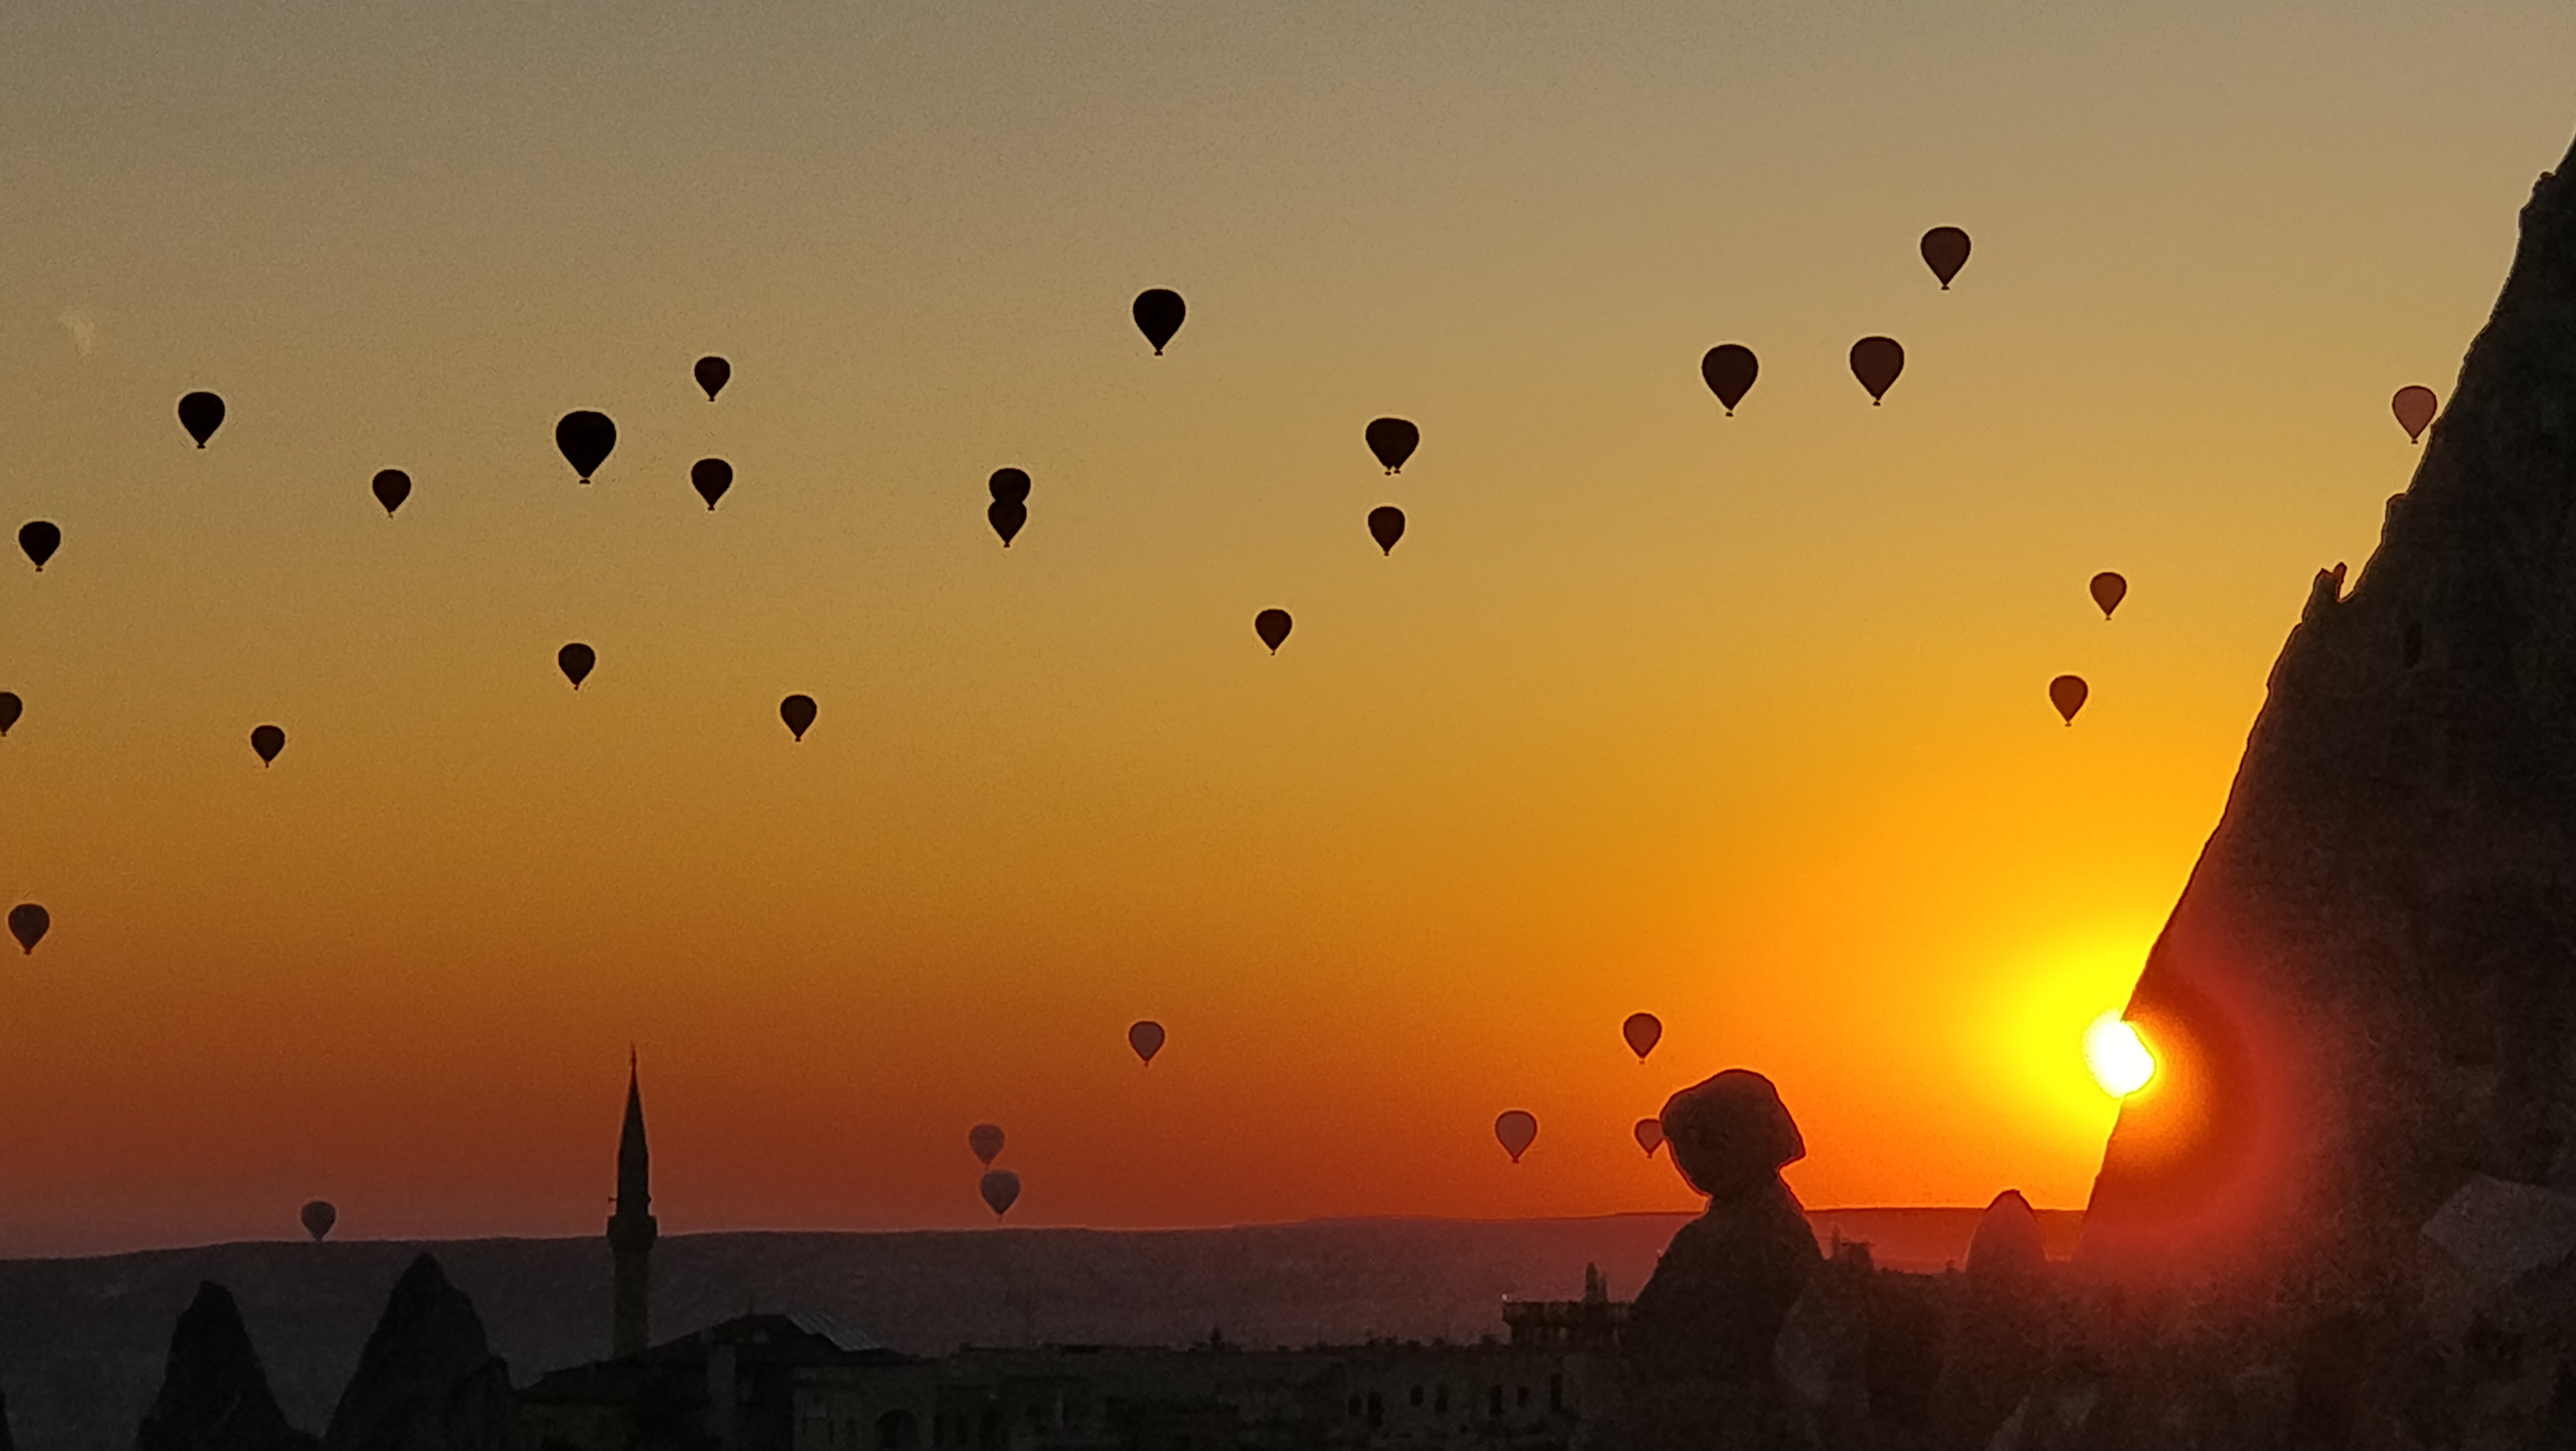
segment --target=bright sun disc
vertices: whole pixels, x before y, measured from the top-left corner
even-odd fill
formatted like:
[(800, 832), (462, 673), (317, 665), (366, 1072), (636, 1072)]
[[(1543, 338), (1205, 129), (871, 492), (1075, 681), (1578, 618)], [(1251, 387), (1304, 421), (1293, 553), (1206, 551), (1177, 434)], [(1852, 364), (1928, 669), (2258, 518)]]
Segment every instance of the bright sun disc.
[(2115, 1097), (2124, 1097), (2144, 1086), (2155, 1073), (2156, 1062), (2131, 1025), (2122, 1020), (2117, 1011), (2103, 1013), (2086, 1028), (2083, 1038), (2084, 1057), (2093, 1076), (2105, 1092)]

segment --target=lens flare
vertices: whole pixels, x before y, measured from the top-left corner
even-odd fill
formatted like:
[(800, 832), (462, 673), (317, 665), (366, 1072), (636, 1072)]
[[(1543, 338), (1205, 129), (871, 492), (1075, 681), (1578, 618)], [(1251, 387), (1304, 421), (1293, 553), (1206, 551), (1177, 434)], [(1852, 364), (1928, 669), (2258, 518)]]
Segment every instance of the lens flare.
[(2132, 1026), (2121, 1019), (2117, 1011), (2103, 1013), (2088, 1026), (2083, 1037), (2084, 1056), (2092, 1075), (2104, 1091), (2117, 1099), (2135, 1092), (2151, 1079), (2158, 1065)]

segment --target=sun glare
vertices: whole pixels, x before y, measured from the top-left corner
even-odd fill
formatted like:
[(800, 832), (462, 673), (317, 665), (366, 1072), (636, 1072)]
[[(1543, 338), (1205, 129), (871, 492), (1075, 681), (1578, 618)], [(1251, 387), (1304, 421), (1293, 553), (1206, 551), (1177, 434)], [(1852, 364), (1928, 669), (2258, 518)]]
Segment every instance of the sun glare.
[(2157, 1063), (2132, 1026), (2124, 1021), (2116, 1010), (2102, 1014), (2089, 1025), (2083, 1036), (2084, 1055), (2091, 1073), (2102, 1089), (2115, 1098), (2125, 1097), (2143, 1087), (2154, 1074)]

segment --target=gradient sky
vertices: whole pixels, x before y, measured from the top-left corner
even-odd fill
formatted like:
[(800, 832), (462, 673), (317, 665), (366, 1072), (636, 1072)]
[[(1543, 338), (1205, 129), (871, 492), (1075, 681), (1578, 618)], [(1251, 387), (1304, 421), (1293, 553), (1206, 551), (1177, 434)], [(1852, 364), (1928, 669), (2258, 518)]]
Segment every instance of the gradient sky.
[[(346, 1236), (597, 1233), (631, 1040), (641, 1047), (665, 1230), (986, 1223), (964, 1130), (998, 1120), (1027, 1187), (1012, 1224), (1188, 1225), (1340, 1214), (1567, 1215), (1694, 1204), (1628, 1124), (1722, 1066), (1771, 1073), (1811, 1144), (1790, 1180), (1810, 1204), (2083, 1202), (2114, 1108), (2083, 1073), (2080, 1030), (2123, 997), (2218, 812), (2269, 663), (2320, 565), (2364, 559), (2416, 456), (2387, 410), (2399, 385), (2448, 386), (2511, 256), (2515, 211), (2576, 126), (2576, 13), (2559, 0), (1514, 4), (136, 3), (6, 0), (0, 39), (0, 523), (50, 517), (68, 540), (44, 574), (0, 560), (0, 683), (29, 704), (0, 749), (0, 900), (46, 903), (54, 935), (0, 961), (0, 1254), (290, 1235), (305, 1197), (336, 1199)], [(621, 444), (586, 490), (552, 449), (552, 421), (581, 406), (614, 414)], [(1034, 476), (1030, 525), (1006, 553), (983, 521), (985, 475), (1010, 464)], [(1730, 420), (1696, 374), (1716, 342), (1757, 348), (1763, 377)], [(1906, 375), (1874, 410), (1843, 360), (1871, 332), (1907, 345)], [(1126, 317), (1142, 287), (1183, 291), (1190, 321), (1158, 360)], [(1422, 451), (1389, 479), (1359, 437), (1381, 412), (1419, 421)], [(1969, 229), (1975, 256), (1945, 295), (1914, 253), (1934, 224)], [(198, 453), (171, 411), (187, 389), (219, 390), (232, 416)], [(1518, 1167), (1489, 1132), (1509, 1106), (1543, 1122)], [(739, 470), (713, 515), (685, 475), (707, 453)], [(2044, 696), (2061, 670), (2094, 685), (2071, 730)], [(1668, 1025), (1644, 1067), (1617, 1034), (1641, 1007)], [(1412, 531), (1383, 559), (1361, 521), (1393, 501)], [(2133, 592), (2105, 625), (2083, 585), (2109, 567)], [(577, 696), (552, 664), (569, 638), (601, 657)], [(381, 467), (417, 481), (390, 521), (366, 492)], [(713, 407), (687, 376), (706, 351), (737, 370)], [(774, 713), (790, 690), (822, 703), (802, 745)], [(1171, 1030), (1150, 1070), (1123, 1043), (1138, 1016)], [(1275, 658), (1249, 628), (1273, 604), (1298, 622)], [(273, 720), (291, 744), (263, 771), (246, 732)]]

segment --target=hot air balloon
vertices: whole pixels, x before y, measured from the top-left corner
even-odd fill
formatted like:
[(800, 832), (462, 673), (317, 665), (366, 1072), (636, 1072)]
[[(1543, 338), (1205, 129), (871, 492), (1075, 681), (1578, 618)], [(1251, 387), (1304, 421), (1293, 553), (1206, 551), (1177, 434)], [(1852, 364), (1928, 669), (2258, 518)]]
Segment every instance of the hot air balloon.
[(968, 1142), (971, 1149), (980, 1162), (989, 1166), (1002, 1150), (1005, 1142), (1004, 1131), (997, 1125), (987, 1123), (974, 1126), (968, 1134)]
[(1970, 253), (1970, 239), (1967, 233), (1956, 227), (1943, 226), (1931, 229), (1924, 234), (1920, 242), (1921, 255), (1940, 282), (1943, 290), (1948, 290), (1951, 281), (1963, 267)]
[(596, 665), (595, 651), (585, 643), (573, 642), (565, 645), (558, 652), (559, 667), (576, 691)]
[(1275, 608), (1259, 611), (1254, 622), (1256, 633), (1274, 655), (1288, 636), (1293, 626), (1292, 618), (1287, 611)]
[(1652, 1013), (1638, 1012), (1630, 1015), (1622, 1022), (1622, 1037), (1642, 1064), (1660, 1040), (1663, 1030), (1660, 1020)]
[(272, 724), (264, 724), (254, 728), (250, 736), (251, 747), (265, 766), (272, 763), (286, 746), (286, 736), (282, 728)]
[(2397, 391), (2392, 399), (2393, 412), (2412, 442), (2419, 442), (2423, 432), (2434, 419), (2438, 405), (2437, 395), (2430, 388), (2419, 385), (2410, 385)]
[(1006, 1214), (1019, 1196), (1021, 1189), (1019, 1177), (1013, 1171), (989, 1170), (980, 1178), (979, 1191), (983, 1200), (998, 1218)]
[(1406, 517), (1400, 508), (1389, 505), (1374, 508), (1367, 517), (1367, 526), (1372, 537), (1381, 547), (1383, 552), (1389, 555), (1405, 531)]
[(1389, 474), (1395, 474), (1417, 449), (1420, 441), (1419, 429), (1411, 422), (1402, 418), (1382, 417), (1371, 421), (1364, 430), (1364, 441)]
[(2089, 591), (2093, 600), (2102, 611), (2107, 622), (2128, 591), (2125, 579), (2120, 573), (2105, 571), (2094, 575), (2089, 584)]
[(1007, 467), (993, 472), (988, 481), (988, 488), (993, 500), (987, 511), (989, 522), (1007, 549), (1028, 520), (1026, 502), (1031, 488), (1030, 476), (1021, 469)]
[(23, 701), (14, 693), (0, 690), (0, 737), (5, 737), (8, 731), (20, 718), (23, 713)]
[(1850, 350), (1850, 367), (1856, 378), (1870, 394), (1876, 406), (1901, 373), (1905, 361), (1901, 344), (1887, 337), (1873, 336), (1860, 339)]
[(794, 739), (801, 742), (802, 735), (814, 723), (819, 709), (812, 697), (800, 693), (787, 695), (782, 701), (779, 710), (782, 720), (790, 730)]
[(709, 355), (697, 360), (693, 367), (693, 376), (711, 403), (715, 401), (718, 393), (725, 387), (731, 376), (731, 368), (728, 360), (721, 356)]
[(1013, 467), (1005, 467), (994, 472), (988, 479), (988, 491), (995, 502), (1025, 503), (1031, 493), (1032, 483), (1030, 476), (1023, 470)]
[(22, 903), (12, 908), (7, 916), (7, 926), (13, 938), (21, 945), (23, 952), (30, 955), (49, 930), (51, 917), (43, 906), (32, 903)]
[(377, 472), (371, 483), (371, 491), (390, 517), (408, 498), (412, 490), (412, 481), (406, 472), (398, 469), (387, 469)]
[(51, 522), (39, 520), (26, 523), (17, 534), (19, 545), (39, 573), (58, 550), (62, 540), (61, 530)]
[(302, 1225), (312, 1240), (318, 1243), (328, 1235), (336, 1223), (336, 1209), (329, 1201), (316, 1200), (305, 1203), (298, 1215)]
[(222, 399), (212, 392), (194, 391), (183, 396), (178, 403), (178, 417), (198, 448), (202, 450), (224, 420), (227, 410)]
[(1521, 1110), (1508, 1110), (1499, 1115), (1495, 1121), (1494, 1130), (1497, 1139), (1510, 1155), (1512, 1162), (1517, 1163), (1536, 1138), (1539, 1124), (1534, 1114)]
[(1181, 327), (1187, 312), (1181, 295), (1168, 289), (1156, 288), (1139, 293), (1131, 308), (1135, 323), (1153, 346), (1156, 355), (1161, 355), (1165, 346)]
[(692, 485), (705, 502), (710, 512), (714, 511), (718, 501), (731, 487), (734, 477), (733, 467), (726, 460), (711, 457), (698, 460), (691, 468), (690, 474)]
[(578, 410), (567, 414), (559, 422), (555, 431), (558, 448), (585, 484), (590, 483), (593, 474), (611, 453), (616, 441), (616, 429), (612, 420), (603, 413), (589, 410)]
[(2069, 727), (2090, 693), (2086, 682), (2080, 677), (2070, 674), (2057, 676), (2049, 684), (2049, 698)]
[(1758, 359), (1750, 349), (1738, 344), (1725, 344), (1711, 349), (1703, 358), (1701, 370), (1705, 382), (1722, 404), (1728, 416), (1753, 385), (1758, 375)]
[(1166, 1032), (1160, 1024), (1151, 1020), (1141, 1020), (1131, 1025), (1128, 1031), (1128, 1042), (1135, 1053), (1148, 1066), (1166, 1042)]
[(1659, 1118), (1649, 1117), (1637, 1120), (1633, 1127), (1633, 1134), (1638, 1144), (1648, 1157), (1652, 1158), (1664, 1142), (1665, 1134)]

